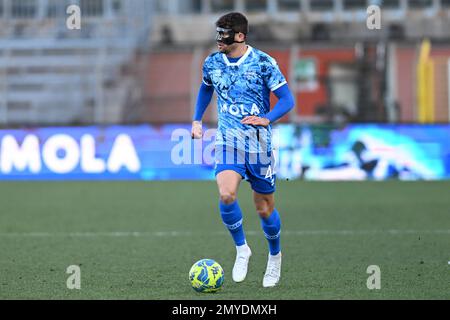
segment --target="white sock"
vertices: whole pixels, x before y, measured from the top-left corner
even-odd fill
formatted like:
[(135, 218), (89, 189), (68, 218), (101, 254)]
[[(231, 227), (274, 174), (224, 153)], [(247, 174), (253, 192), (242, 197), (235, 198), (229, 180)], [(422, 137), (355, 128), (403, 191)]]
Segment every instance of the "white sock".
[(249, 250), (250, 250), (248, 245), (247, 244), (246, 242), (245, 244), (240, 246), (236, 246), (236, 248), (238, 255), (248, 255)]
[(278, 254), (274, 255), (273, 255), (269, 253), (269, 257), (272, 259), (277, 259), (281, 258), (281, 250)]

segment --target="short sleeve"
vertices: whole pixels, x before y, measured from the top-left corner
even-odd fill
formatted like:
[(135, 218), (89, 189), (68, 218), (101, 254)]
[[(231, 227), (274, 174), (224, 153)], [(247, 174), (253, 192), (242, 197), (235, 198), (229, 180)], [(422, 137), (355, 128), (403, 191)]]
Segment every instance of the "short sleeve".
[(263, 77), (267, 87), (272, 91), (274, 91), (281, 87), (287, 83), (286, 79), (282, 73), (275, 59), (271, 58), (272, 57), (267, 56), (263, 61), (261, 68), (262, 68)]
[(205, 61), (203, 65), (202, 74), (202, 80), (204, 84), (208, 86), (212, 86), (212, 83), (209, 72), (209, 66), (208, 68), (210, 58), (208, 57)]

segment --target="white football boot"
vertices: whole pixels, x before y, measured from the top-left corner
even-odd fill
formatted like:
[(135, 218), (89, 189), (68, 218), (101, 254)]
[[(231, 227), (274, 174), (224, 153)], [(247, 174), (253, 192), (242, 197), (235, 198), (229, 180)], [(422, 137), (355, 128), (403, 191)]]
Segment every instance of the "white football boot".
[(276, 286), (279, 282), (281, 275), (281, 259), (282, 255), (280, 251), (277, 255), (273, 256), (269, 253), (267, 266), (265, 274), (263, 280), (263, 287), (272, 287)]
[(250, 247), (246, 244), (235, 248), (237, 251), (235, 263), (232, 271), (232, 275), (233, 281), (237, 282), (241, 282), (245, 280), (247, 273), (249, 260), (252, 254)]

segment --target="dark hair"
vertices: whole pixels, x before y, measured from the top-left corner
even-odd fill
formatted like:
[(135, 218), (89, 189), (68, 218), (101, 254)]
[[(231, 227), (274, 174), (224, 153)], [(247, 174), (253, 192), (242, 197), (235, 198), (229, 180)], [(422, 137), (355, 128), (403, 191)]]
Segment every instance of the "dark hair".
[(224, 28), (231, 29), (235, 32), (240, 32), (241, 33), (248, 34), (249, 30), (249, 27), (247, 18), (242, 14), (238, 12), (233, 12), (225, 15), (221, 17), (217, 20), (216, 25), (218, 27)]

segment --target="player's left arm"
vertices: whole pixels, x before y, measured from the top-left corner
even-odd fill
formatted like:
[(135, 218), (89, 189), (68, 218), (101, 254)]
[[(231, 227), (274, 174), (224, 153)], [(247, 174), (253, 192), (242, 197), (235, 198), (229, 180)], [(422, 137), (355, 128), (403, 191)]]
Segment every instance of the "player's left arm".
[(263, 117), (253, 116), (249, 116), (244, 118), (241, 123), (249, 125), (262, 126), (267, 127), (268, 125), (277, 121), (280, 119), (290, 111), (291, 111), (295, 104), (293, 96), (289, 88), (287, 83), (282, 86), (274, 91), (275, 96), (279, 99), (277, 103), (271, 111)]
[(280, 119), (290, 111), (294, 106), (295, 102), (287, 83), (286, 79), (282, 73), (275, 59), (268, 57), (262, 63), (265, 68), (261, 68), (262, 74), (265, 84), (276, 96), (279, 100), (272, 110), (263, 117), (251, 116), (244, 118), (241, 122), (248, 125), (262, 126), (266, 127)]

